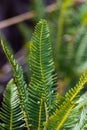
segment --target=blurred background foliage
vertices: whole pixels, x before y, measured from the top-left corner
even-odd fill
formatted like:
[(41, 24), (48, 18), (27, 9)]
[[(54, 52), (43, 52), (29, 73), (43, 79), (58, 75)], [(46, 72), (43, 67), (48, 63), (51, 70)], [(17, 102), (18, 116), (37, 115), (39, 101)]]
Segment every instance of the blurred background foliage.
[[(12, 48), (19, 63), (23, 68), (25, 76), (27, 82), (29, 82), (29, 79), (28, 81), (30, 75), (29, 68), (28, 55), (29, 57), (29, 44), (31, 40), (31, 36), (34, 29), (34, 27), (39, 20), (44, 18), (47, 20), (50, 30), (51, 39), (53, 48), (53, 53), (55, 64), (55, 71), (57, 72), (58, 78), (58, 92), (61, 93), (65, 93), (65, 92), (68, 88), (73, 87), (76, 82), (77, 82), (80, 75), (85, 71), (87, 71), (87, 0), (51, 0), (47, 1), (41, 0), (35, 0), (31, 1), (27, 1), (27, 5), (25, 11), (32, 11), (35, 13), (35, 17), (26, 21), (27, 22), (22, 22), (16, 25), (15, 26), (17, 30), (18, 34), (16, 38), (15, 40), (14, 38), (10, 40), (3, 34), (5, 34), (3, 30), (1, 30), (1, 33), (6, 41), (11, 44)], [(9, 66), (6, 62), (1, 63), (0, 85), (1, 83), (0, 91), (5, 82), (6, 84), (9, 79), (10, 79), (12, 75)], [(13, 33), (15, 31), (11, 32), (10, 31), (10, 36), (14, 37)], [(1, 62), (3, 56), (3, 60), (5, 59), (3, 55), (3, 53), (1, 59), (0, 57)], [(18, 49), (15, 49), (15, 45), (16, 47)], [(2, 76), (3, 74), (4, 72), (4, 76)], [(14, 41), (16, 42), (11, 42)]]

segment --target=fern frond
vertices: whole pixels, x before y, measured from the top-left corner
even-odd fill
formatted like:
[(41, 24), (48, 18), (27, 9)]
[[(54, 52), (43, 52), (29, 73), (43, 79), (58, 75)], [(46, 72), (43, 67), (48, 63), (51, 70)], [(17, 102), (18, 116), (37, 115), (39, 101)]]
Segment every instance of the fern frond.
[(71, 101), (75, 100), (74, 99), (84, 86), (87, 82), (87, 73), (84, 73), (80, 78), (79, 82), (78, 82), (74, 88), (72, 88), (67, 92), (66, 93), (65, 98), (69, 99)]
[(86, 93), (80, 96), (80, 98), (77, 98), (76, 101), (76, 105), (74, 109), (73, 108), (70, 114), (64, 124), (62, 128), (62, 130), (66, 130), (64, 129), (69, 130), (84, 130), (84, 128), (87, 128), (87, 91)]
[[(31, 121), (34, 127), (36, 123), (36, 129), (40, 129), (38, 128), (40, 125), (42, 129), (42, 121), (46, 121), (47, 119), (51, 113), (51, 106), (53, 99), (55, 89), (53, 88), (55, 79), (55, 77), (53, 73), (55, 69), (54, 66), (52, 51), (52, 46), (50, 42), (50, 36), (48, 26), (46, 21), (44, 20), (40, 20), (40, 21), (36, 26), (35, 31), (33, 35), (31, 44), (30, 45), (30, 68), (32, 75), (29, 87), (29, 100), (30, 98), (29, 106), (30, 112), (29, 114), (32, 121)], [(31, 114), (32, 110), (33, 108), (33, 114)], [(37, 127), (38, 122), (39, 123), (39, 124)], [(43, 103), (40, 102), (43, 101)], [(41, 119), (41, 124), (40, 122)], [(35, 111), (34, 109), (35, 107)], [(39, 118), (40, 116), (40, 120)]]
[(7, 45), (3, 42), (1, 40), (1, 44), (5, 54), (6, 54), (8, 60), (11, 65), (13, 71), (14, 79), (15, 82), (18, 90), (18, 93), (20, 101), (21, 108), (24, 112), (24, 116), (26, 124), (27, 128), (29, 124), (28, 121), (28, 104), (27, 106), (28, 102), (28, 95), (27, 86), (24, 80), (23, 73), (21, 68), (17, 63), (11, 51), (10, 50), (9, 46), (8, 48)]
[(80, 130), (87, 129), (87, 91), (86, 93), (82, 95), (76, 103), (77, 103), (79, 104), (75, 107), (77, 108), (73, 108), (75, 109), (70, 113), (73, 114), (76, 112), (78, 113), (76, 113), (76, 117), (77, 121), (73, 124), (75, 124), (73, 128), (73, 130)]
[(81, 76), (80, 80), (77, 85), (73, 88), (71, 88), (67, 93), (66, 91), (65, 97), (65, 101), (62, 102), (64, 103), (61, 103), (60, 107), (57, 109), (55, 111), (53, 115), (53, 116), (50, 117), (48, 123), (45, 125), (47, 125), (47, 129), (50, 130), (52, 127), (53, 129), (54, 130), (60, 130), (60, 129), (63, 125), (67, 118), (70, 113), (75, 105), (73, 102), (73, 101), (77, 95), (83, 87), (87, 81), (87, 73), (85, 73)]
[(4, 93), (4, 97), (1, 110), (0, 111), (0, 119), (1, 123), (0, 124), (0, 130), (15, 130), (19, 129), (17, 130), (22, 130), (22, 129), (24, 126), (25, 125), (23, 119), (23, 114), (20, 108), (20, 106), (18, 96), (17, 88), (13, 82), (13, 80), (11, 80), (8, 84), (6, 89)]
[(85, 108), (84, 106), (81, 112), (79, 113), (82, 113), (78, 115), (80, 115), (79, 120), (78, 122), (72, 130), (82, 130), (87, 129), (87, 105)]
[(50, 130), (52, 127), (52, 130), (60, 130), (63, 124), (69, 115), (69, 114), (75, 105), (72, 101), (71, 103), (68, 99), (68, 101), (64, 101), (59, 107), (59, 109), (56, 109), (53, 115), (50, 117), (48, 122), (46, 123), (44, 123), (47, 128), (47, 130)]
[(57, 93), (56, 97), (52, 104), (52, 113), (53, 115), (55, 111), (57, 108), (58, 110), (60, 106), (65, 100), (64, 96), (63, 96), (58, 93)]

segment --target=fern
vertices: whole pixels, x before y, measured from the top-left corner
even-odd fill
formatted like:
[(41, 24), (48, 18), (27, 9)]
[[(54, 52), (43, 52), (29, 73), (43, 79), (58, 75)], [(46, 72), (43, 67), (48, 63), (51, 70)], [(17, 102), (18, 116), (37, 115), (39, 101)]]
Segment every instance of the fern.
[[(54, 94), (54, 88), (53, 90), (54, 82), (55, 78), (53, 74), (54, 70), (55, 70), (54, 65), (52, 53), (52, 49), (50, 41), (50, 36), (48, 26), (46, 21), (44, 20), (40, 20), (40, 21), (37, 25), (35, 29), (35, 31), (33, 35), (31, 44), (30, 45), (30, 67), (32, 75), (31, 80), (29, 86), (29, 95), (30, 103), (29, 101), (30, 114), (29, 114), (32, 120), (34, 120), (33, 125), (34, 126), (39, 130), (40, 128), (39, 129), (40, 125), (42, 128), (42, 122), (48, 120), (49, 115), (50, 115), (52, 99)], [(31, 112), (33, 108), (35, 108), (35, 112), (34, 110), (32, 115)], [(36, 122), (37, 125), (35, 125), (35, 122)], [(50, 60), (47, 59), (50, 58)], [(33, 103), (33, 107), (32, 105)]]
[(82, 113), (78, 115), (80, 115), (80, 119), (73, 129), (74, 130), (80, 130), (87, 129), (87, 107), (83, 107), (82, 111), (79, 113)]
[[(31, 77), (29, 85), (26, 85), (25, 81), (24, 80), (23, 73), (21, 68), (17, 63), (12, 53), (9, 48), (5, 43), (1, 42), (2, 47), (12, 67), (14, 77), (14, 81), (17, 87), (16, 89), (14, 84), (12, 80), (9, 84), (10, 85), (8, 86), (13, 85), (15, 87), (7, 87), (7, 89), (5, 93), (3, 107), (1, 110), (1, 122), (2, 120), (0, 127), (2, 130), (5, 130), (7, 127), (11, 129), (20, 129), (25, 126), (29, 130), (50, 130), (48, 129), (55, 130), (60, 130), (66, 128), (68, 123), (69, 123), (70, 113), (77, 113), (75, 117), (76, 117), (76, 121), (77, 120), (78, 115), (81, 115), (80, 126), (78, 121), (77, 125), (76, 122), (71, 123), (70, 127), (67, 128), (75, 129), (83, 128), (87, 125), (86, 121), (82, 116), (83, 112), (86, 119), (86, 107), (79, 112), (79, 114), (77, 112), (78, 111), (76, 105), (77, 107), (78, 102), (76, 101), (76, 97), (81, 90), (87, 82), (87, 73), (84, 73), (81, 77), (79, 81), (74, 88), (72, 88), (67, 92), (66, 92), (65, 96), (57, 95), (56, 90), (54, 86), (56, 81), (56, 77), (54, 73), (55, 71), (54, 60), (53, 62), (52, 46), (50, 40), (50, 35), (48, 26), (46, 21), (44, 20), (40, 20), (38, 24), (36, 26), (32, 39), (30, 43), (29, 58), (30, 69), (31, 73)], [(81, 106), (84, 107), (86, 103), (87, 104), (86, 102)], [(8, 99), (8, 95), (10, 96), (10, 100)], [(15, 119), (19, 120), (18, 121), (17, 123)], [(18, 100), (19, 104), (16, 104), (17, 102)], [(10, 106), (13, 109), (9, 109)], [(13, 113), (14, 116), (12, 116), (12, 111)], [(16, 96), (17, 100), (13, 98), (15, 98)], [(19, 107), (20, 104), (20, 109)], [(18, 116), (19, 113), (19, 118)], [(15, 107), (14, 106), (15, 103)]]
[(4, 44), (6, 43), (1, 42), (2, 47), (8, 59), (8, 60), (12, 67), (14, 78), (14, 80), (16, 84), (18, 91), (18, 93), (20, 101), (21, 108), (24, 113), (25, 123), (26, 121), (26, 126), (29, 130), (29, 126), (27, 125), (29, 125), (28, 120), (29, 116), (28, 118), (28, 104), (27, 106), (28, 102), (28, 97), (27, 86), (24, 80), (23, 73), (21, 67), (20, 68), (16, 61), (11, 51), (10, 52), (10, 48), (9, 48)]
[(77, 98), (76, 101), (76, 105), (74, 109), (73, 109), (68, 117), (63, 125), (62, 130), (66, 130), (64, 129), (71, 130), (85, 130), (83, 129), (87, 127), (87, 100), (86, 99), (87, 95), (87, 91), (86, 93), (80, 96), (80, 98)]
[(83, 87), (87, 81), (87, 74), (83, 74), (80, 79), (80, 80), (77, 85), (73, 88), (71, 88), (67, 93), (66, 91), (65, 97), (65, 101), (63, 101), (60, 105), (59, 109), (55, 110), (54, 116), (53, 114), (49, 119), (47, 127), (49, 129), (47, 130), (51, 129), (52, 126), (53, 130), (56, 130), (54, 129), (59, 130), (60, 130), (60, 129), (67, 118), (69, 114), (75, 105), (75, 103), (73, 101), (77, 95)]
[(2, 124), (0, 124), (0, 130), (18, 130), (16, 129), (22, 130), (23, 126), (24, 128), (23, 114), (20, 108), (18, 96), (16, 95), (18, 95), (17, 88), (13, 82), (13, 80), (11, 80), (8, 84), (6, 89), (4, 93), (4, 97), (2, 105), (3, 106), (0, 112), (0, 117)]
[(74, 130), (80, 130), (87, 129), (87, 107), (86, 103), (87, 105), (87, 100), (86, 99), (87, 93), (83, 94), (77, 102), (78, 104), (76, 108), (75, 107), (73, 111), (72, 111), (74, 115), (74, 112), (78, 112), (76, 114), (77, 121), (76, 124), (73, 129)]

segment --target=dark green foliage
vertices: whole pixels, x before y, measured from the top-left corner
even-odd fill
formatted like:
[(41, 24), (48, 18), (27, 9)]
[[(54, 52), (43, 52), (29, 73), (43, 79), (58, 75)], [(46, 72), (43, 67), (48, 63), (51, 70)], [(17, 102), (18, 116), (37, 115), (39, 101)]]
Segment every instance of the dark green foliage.
[(66, 130), (64, 129), (69, 130), (86, 130), (87, 128), (87, 101), (86, 96), (87, 98), (87, 92), (81, 96), (76, 102), (76, 106), (71, 112), (64, 124), (62, 128), (62, 130)]
[[(31, 119), (34, 120), (33, 126), (34, 126), (40, 127), (38, 125), (41, 125), (42, 127), (42, 121), (44, 121), (50, 116), (52, 100), (53, 100), (54, 90), (53, 85), (54, 87), (55, 75), (54, 77), (53, 73), (55, 69), (53, 59), (52, 50), (52, 46), (50, 42), (50, 36), (48, 26), (46, 21), (44, 20), (40, 20), (40, 21), (37, 25), (35, 29), (35, 31), (33, 35), (32, 40), (30, 44), (30, 67), (32, 75), (31, 80), (29, 86), (29, 97), (30, 101), (29, 104), (30, 112), (29, 114)], [(32, 115), (32, 111), (34, 107), (36, 110), (35, 112), (34, 110)], [(46, 118), (46, 113), (48, 113), (47, 117)], [(41, 116), (41, 119), (39, 119), (40, 117), (38, 116)], [(35, 125), (35, 121), (36, 122), (37, 125), (36, 125)], [(41, 110), (41, 115), (39, 115), (40, 113)], [(42, 107), (41, 105), (42, 103)], [(48, 60), (49, 59), (51, 60)]]
[(56, 130), (54, 129), (59, 130), (60, 130), (63, 124), (67, 118), (69, 114), (75, 105), (76, 104), (72, 101), (76, 98), (77, 95), (80, 91), (87, 81), (87, 74), (85, 74), (81, 76), (80, 80), (73, 89), (72, 87), (67, 93), (66, 91), (65, 98), (66, 99), (64, 99), (60, 97), (59, 99), (63, 101), (59, 104), (56, 102), (59, 106), (59, 108), (58, 106), (54, 113), (49, 119), (48, 123), (45, 125), (47, 125), (47, 129), (50, 130), (52, 127), (52, 130)]
[(20, 103), (18, 97), (18, 93), (17, 88), (12, 79), (8, 84), (6, 89), (4, 93), (4, 96), (2, 106), (0, 113), (0, 118), (2, 123), (0, 123), (0, 130), (18, 130), (16, 129), (22, 130), (23, 126), (24, 128), (23, 113), (20, 108)]
[[(3, 104), (7, 104), (7, 106), (3, 105), (3, 107), (1, 113), (1, 121), (2, 119), (1, 126), (2, 130), (6, 130), (3, 127), (6, 122), (5, 123), (3, 116), (6, 109), (6, 114), (5, 118), (7, 121), (7, 117), (8, 115), (9, 119), (11, 118), (10, 111), (8, 112), (9, 108), (8, 107), (8, 102), (12, 101), (7, 100), (7, 95), (11, 95), (9, 94), (11, 91), (14, 92), (12, 97), (12, 96), (9, 98), (13, 100), (14, 94), (17, 96), (19, 104), (16, 104), (18, 109), (20, 104), (20, 112), (19, 112), (19, 108), (14, 114), (19, 113), (19, 114), (20, 116), (14, 116), (15, 119), (17, 117), (18, 122), (18, 130), (23, 122), (23, 126), (24, 126), (29, 130), (63, 130), (66, 128), (70, 128), (70, 130), (75, 130), (75, 129), (79, 130), (79, 128), (84, 128), (87, 124), (86, 120), (82, 116), (83, 112), (86, 119), (86, 108), (80, 110), (78, 115), (77, 110), (79, 106), (78, 100), (79, 101), (76, 97), (77, 95), (81, 90), (87, 82), (87, 73), (84, 73), (77, 84), (74, 88), (72, 88), (66, 92), (65, 96), (63, 96), (59, 94), (57, 94), (56, 85), (54, 88), (55, 82), (56, 84), (55, 68), (53, 58), (52, 46), (50, 40), (50, 35), (48, 26), (46, 20), (40, 20), (38, 24), (37, 24), (31, 41), (29, 47), (29, 59), (28, 59), (30, 67), (31, 75), (31, 77), (29, 85), (26, 85), (25, 81), (24, 80), (23, 73), (21, 68), (17, 63), (12, 53), (5, 43), (1, 42), (2, 47), (12, 67), (14, 79), (15, 85), (16, 83), (17, 89), (16, 88), (17, 95), (14, 91), (13, 87), (7, 87), (7, 90), (4, 96), (5, 100)], [(79, 122), (73, 122), (73, 124), (69, 121), (72, 121), (72, 117), (71, 120), (69, 119), (71, 116), (75, 118)], [(13, 125), (13, 129), (10, 124), (11, 129), (9, 130), (15, 130), (15, 126)], [(81, 108), (85, 106), (86, 102), (82, 104)], [(76, 115), (75, 117), (70, 113), (77, 113)], [(12, 85), (13, 81), (8, 84)], [(23, 115), (20, 119), (21, 114), (23, 114)], [(15, 110), (13, 106), (12, 110)], [(21, 119), (23, 119), (23, 121), (21, 123)], [(13, 102), (12, 102), (14, 107), (14, 102), (14, 101)], [(8, 120), (8, 125), (9, 125), (9, 121)], [(69, 124), (70, 126), (67, 125)], [(80, 119), (81, 116), (81, 120)]]
[(17, 63), (11, 51), (8, 51), (11, 49), (4, 44), (6, 43), (1, 42), (3, 49), (7, 57), (9, 62), (11, 65), (13, 71), (14, 79), (16, 85), (18, 90), (18, 94), (20, 101), (21, 108), (24, 113), (22, 114), (24, 114), (24, 118), (26, 123), (26, 127), (28, 127), (28, 97), (27, 86), (24, 80), (23, 73), (21, 68)]

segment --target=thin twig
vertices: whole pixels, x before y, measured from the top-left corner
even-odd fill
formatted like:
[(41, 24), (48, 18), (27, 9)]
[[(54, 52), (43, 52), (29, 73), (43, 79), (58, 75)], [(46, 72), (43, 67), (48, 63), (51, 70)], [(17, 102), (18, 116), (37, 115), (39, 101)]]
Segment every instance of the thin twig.
[[(26, 20), (28, 20), (34, 18), (36, 16), (35, 12), (31, 11), (29, 12), (27, 12), (17, 16), (4, 20), (0, 22), (0, 29), (2, 29), (9, 26), (16, 24), (17, 24)], [(50, 13), (55, 10), (56, 4), (55, 2), (54, 4), (52, 4), (48, 6), (47, 6), (45, 11), (48, 13)]]
[(36, 16), (35, 15), (33, 12), (27, 12), (25, 13), (20, 15), (7, 19), (0, 22), (0, 29), (13, 25), (18, 23), (32, 18)]

